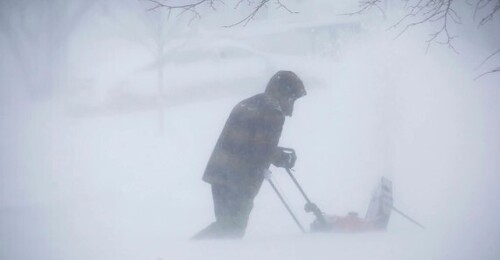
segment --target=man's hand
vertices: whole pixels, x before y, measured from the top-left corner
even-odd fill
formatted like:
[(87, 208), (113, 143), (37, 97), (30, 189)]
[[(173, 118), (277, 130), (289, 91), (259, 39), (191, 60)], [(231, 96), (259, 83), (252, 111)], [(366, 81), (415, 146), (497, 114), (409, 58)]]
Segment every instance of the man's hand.
[(294, 150), (290, 148), (277, 147), (277, 148), (273, 157), (272, 164), (276, 166), (277, 167), (287, 168), (289, 169), (293, 168), (297, 159), (297, 158), (296, 154)]
[(263, 173), (264, 173), (264, 178), (267, 179), (271, 179), (272, 177), (272, 173), (269, 169), (265, 169)]

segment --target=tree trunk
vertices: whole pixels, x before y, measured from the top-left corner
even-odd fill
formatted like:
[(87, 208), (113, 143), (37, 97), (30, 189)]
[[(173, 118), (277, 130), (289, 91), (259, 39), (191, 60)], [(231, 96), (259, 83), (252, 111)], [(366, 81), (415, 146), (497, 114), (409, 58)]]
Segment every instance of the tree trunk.
[[(159, 131), (160, 135), (164, 135), (164, 100), (163, 77), (163, 65), (159, 65), (157, 73), (158, 79), (158, 97), (159, 127)], [(163, 52), (163, 47), (159, 45), (158, 52), (158, 61), (161, 61), (161, 59)]]

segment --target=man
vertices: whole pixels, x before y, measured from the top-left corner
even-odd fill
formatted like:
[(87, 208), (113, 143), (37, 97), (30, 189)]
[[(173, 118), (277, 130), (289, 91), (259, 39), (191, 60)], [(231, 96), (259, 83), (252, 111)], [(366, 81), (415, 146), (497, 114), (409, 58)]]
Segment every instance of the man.
[(242, 101), (234, 107), (215, 146), (203, 176), (203, 180), (211, 185), (216, 221), (194, 236), (193, 239), (217, 238), (240, 238), (244, 236), (250, 213), (253, 207), (253, 201), (260, 188), (271, 163), (278, 167), (293, 168), (296, 158), (295, 154), (287, 152), (285, 148), (277, 147), (286, 116), (292, 116), (294, 103), (296, 99), (306, 95), (303, 83), (296, 74), (290, 71), (278, 71), (270, 80), (264, 93), (259, 94)]

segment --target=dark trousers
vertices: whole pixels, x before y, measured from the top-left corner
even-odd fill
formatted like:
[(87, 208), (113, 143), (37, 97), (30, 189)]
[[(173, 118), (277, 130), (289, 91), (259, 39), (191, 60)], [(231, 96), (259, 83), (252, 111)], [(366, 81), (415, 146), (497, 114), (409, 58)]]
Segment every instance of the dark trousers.
[(195, 235), (192, 239), (224, 238), (240, 238), (244, 236), (250, 213), (253, 207), (253, 202), (256, 192), (248, 189), (240, 189), (223, 185), (216, 184), (212, 184), (212, 193), (214, 205), (214, 210), (216, 221)]

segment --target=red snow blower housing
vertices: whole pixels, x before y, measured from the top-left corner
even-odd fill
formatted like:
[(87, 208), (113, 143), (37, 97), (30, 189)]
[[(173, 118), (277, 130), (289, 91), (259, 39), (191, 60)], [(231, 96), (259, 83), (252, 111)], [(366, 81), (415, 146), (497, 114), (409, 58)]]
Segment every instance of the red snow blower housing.
[(373, 193), (369, 206), (364, 218), (360, 218), (356, 212), (349, 212), (347, 216), (327, 215), (322, 214), (324, 221), (317, 219), (311, 224), (311, 231), (314, 232), (330, 231), (335, 232), (347, 232), (351, 233), (371, 231), (385, 231), (388, 224), (391, 213), (391, 208), (393, 207), (392, 188), (392, 182), (386, 178), (382, 177), (381, 181)]
[[(305, 199), (306, 203), (304, 208), (306, 212), (310, 212), (314, 214), (316, 218), (314, 222), (310, 225), (310, 232), (336, 232), (353, 233), (373, 231), (385, 231), (387, 227), (392, 211), (393, 210), (400, 214), (408, 220), (422, 228), (423, 226), (393, 206), (392, 182), (388, 179), (383, 177), (373, 193), (369, 206), (364, 218), (360, 218), (356, 212), (349, 212), (347, 216), (327, 215), (321, 211), (317, 205), (310, 200), (292, 173), (291, 169), (285, 168), (287, 172)], [(268, 178), (268, 181), (302, 232), (306, 232), (274, 184), (272, 180)]]

